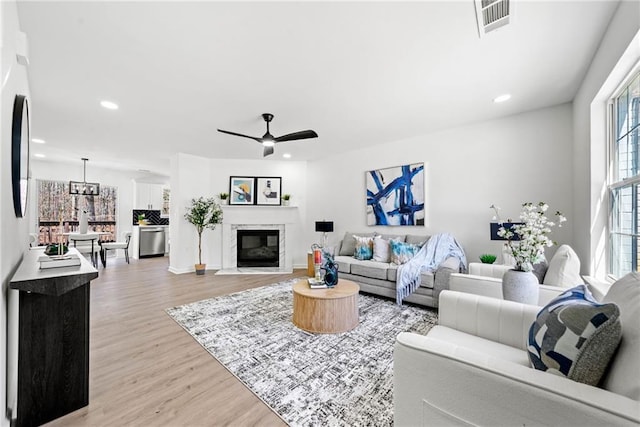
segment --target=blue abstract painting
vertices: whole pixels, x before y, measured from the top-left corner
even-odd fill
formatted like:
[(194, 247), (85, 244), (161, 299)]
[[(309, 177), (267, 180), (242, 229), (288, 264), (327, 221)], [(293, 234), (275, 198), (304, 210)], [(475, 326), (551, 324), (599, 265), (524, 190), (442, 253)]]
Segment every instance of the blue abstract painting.
[(408, 226), (425, 225), (424, 163), (418, 163), (382, 169), (374, 170), (366, 172), (367, 225)]

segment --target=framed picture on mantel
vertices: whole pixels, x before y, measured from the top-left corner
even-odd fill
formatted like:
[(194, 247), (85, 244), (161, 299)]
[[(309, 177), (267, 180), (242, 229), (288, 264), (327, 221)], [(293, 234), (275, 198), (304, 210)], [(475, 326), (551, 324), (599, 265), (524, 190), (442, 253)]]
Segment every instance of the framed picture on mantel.
[(229, 192), (230, 196), (230, 205), (253, 205), (255, 202), (255, 177), (237, 176), (230, 176), (230, 188)]
[(256, 177), (256, 205), (281, 205), (281, 177)]

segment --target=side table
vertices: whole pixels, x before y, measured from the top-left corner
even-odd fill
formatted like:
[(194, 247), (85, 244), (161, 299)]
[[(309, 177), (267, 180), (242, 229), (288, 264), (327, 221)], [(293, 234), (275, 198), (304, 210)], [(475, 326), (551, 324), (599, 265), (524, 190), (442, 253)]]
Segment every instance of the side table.
[(314, 277), (315, 275), (313, 252), (309, 251), (308, 253), (307, 251), (307, 272), (309, 277)]

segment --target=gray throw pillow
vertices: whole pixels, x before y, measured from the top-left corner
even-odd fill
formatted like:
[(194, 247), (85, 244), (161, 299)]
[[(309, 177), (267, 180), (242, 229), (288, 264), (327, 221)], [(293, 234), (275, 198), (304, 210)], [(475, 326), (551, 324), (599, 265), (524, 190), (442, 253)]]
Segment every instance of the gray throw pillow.
[(536, 320), (530, 328), (528, 339), (528, 351), (530, 362), (534, 368), (563, 376), (581, 383), (597, 386), (608, 366), (621, 340), (620, 312), (618, 306), (612, 303), (601, 304), (596, 301), (584, 285), (579, 285), (564, 292), (547, 304), (539, 313)]
[(544, 260), (534, 265), (533, 264), (533, 268), (532, 272), (536, 277), (538, 279), (538, 283), (542, 284), (544, 280), (545, 275), (548, 269), (548, 264), (546, 260)]

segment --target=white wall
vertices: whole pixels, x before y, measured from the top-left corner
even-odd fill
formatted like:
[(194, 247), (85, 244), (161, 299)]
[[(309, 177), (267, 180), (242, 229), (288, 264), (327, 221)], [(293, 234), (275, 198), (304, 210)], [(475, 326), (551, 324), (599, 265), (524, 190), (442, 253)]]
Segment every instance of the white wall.
[(640, 59), (640, 1), (622, 1), (614, 15), (588, 70), (573, 103), (573, 122), (574, 130), (573, 153), (575, 166), (573, 181), (575, 197), (574, 202), (575, 219), (573, 223), (574, 233), (574, 248), (582, 260), (582, 272), (604, 279), (607, 271), (607, 223), (608, 195), (606, 191), (607, 132), (606, 127), (606, 105), (618, 85)]
[[(17, 296), (14, 290), (9, 297), (9, 282), (21, 260), (24, 252), (28, 247), (28, 225), (30, 217), (16, 218), (13, 207), (11, 187), (11, 124), (14, 98), (16, 94), (27, 95), (28, 101), (31, 102), (26, 68), (16, 63), (16, 35), (19, 30), (19, 24), (15, 1), (0, 1), (0, 74), (1, 94), (0, 117), (2, 121), (0, 127), (0, 198), (1, 202), (0, 241), (0, 273), (2, 280), (2, 295), (0, 303), (0, 425), (8, 425), (6, 406), (14, 407), (15, 394), (10, 393), (5, 400), (5, 390), (15, 390), (17, 376), (14, 361), (7, 367), (7, 349), (15, 352), (17, 344), (17, 332), (13, 330), (9, 332), (9, 341), (7, 335), (7, 321), (13, 326), (17, 325)], [(30, 109), (38, 108), (30, 104)]]
[[(335, 243), (343, 237), (345, 231), (375, 231), (388, 234), (432, 234), (442, 232), (451, 232), (465, 249), (468, 259), (475, 262), (482, 253), (500, 254), (501, 243), (489, 241), (489, 224), (494, 213), (488, 206), (495, 204), (501, 207), (503, 216), (517, 218), (522, 202), (546, 201), (554, 211), (560, 209), (572, 222), (572, 145), (571, 104), (559, 106), (457, 128), (329, 157), (308, 163), (308, 202), (307, 241), (317, 241), (319, 237), (313, 231), (313, 221), (324, 219), (334, 221), (335, 232), (330, 234), (330, 243)], [(426, 227), (367, 227), (365, 212), (365, 171), (424, 161), (426, 174)], [(571, 227), (564, 227), (553, 233), (552, 238), (562, 243), (572, 243)]]
[[(170, 271), (180, 273), (193, 271), (197, 258), (197, 234), (194, 227), (182, 218), (192, 198), (202, 197), (214, 197), (223, 192), (229, 192), (229, 176), (267, 176), (282, 177), (282, 193), (292, 194), (291, 205), (299, 207), (300, 222), (304, 223), (306, 215), (307, 191), (307, 163), (298, 161), (210, 159), (180, 153), (171, 159), (171, 207), (170, 230), (171, 241), (170, 256)], [(207, 263), (207, 269), (219, 269), (222, 263), (221, 248), (222, 242), (220, 225), (214, 231), (208, 230), (203, 233), (203, 263)], [(290, 229), (296, 235), (294, 247), (286, 250), (292, 250), (294, 267), (306, 267), (306, 253), (309, 248), (303, 238), (303, 231), (295, 226)]]

